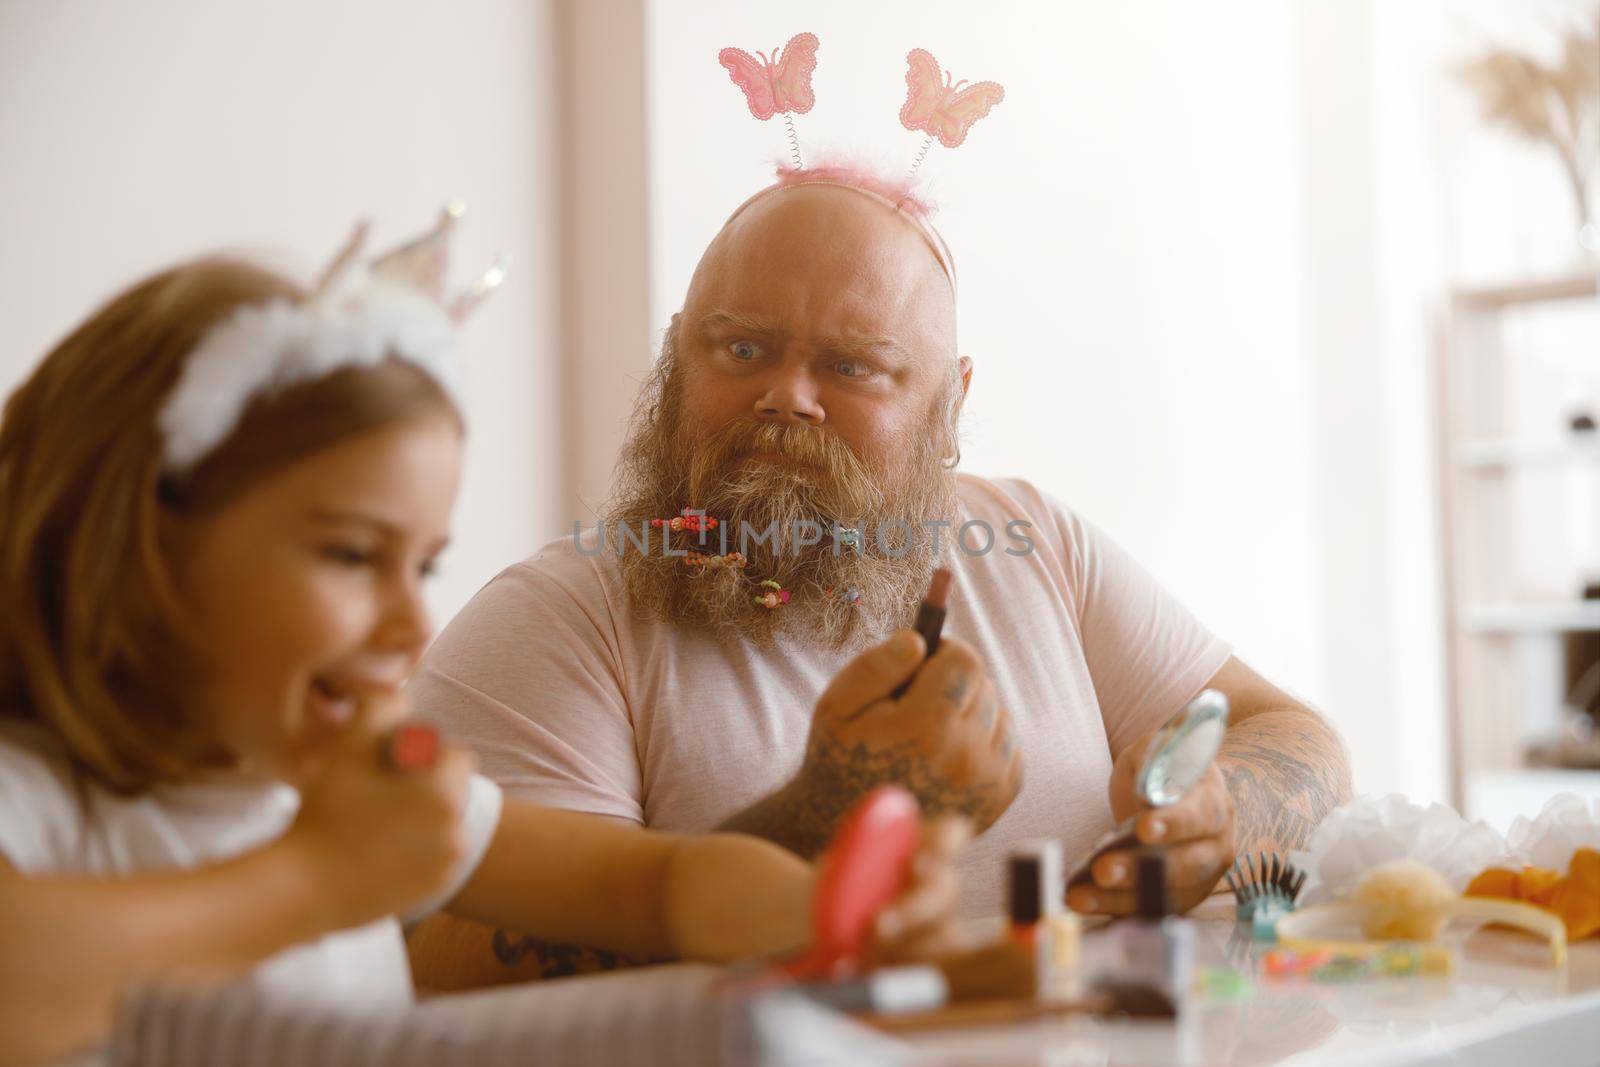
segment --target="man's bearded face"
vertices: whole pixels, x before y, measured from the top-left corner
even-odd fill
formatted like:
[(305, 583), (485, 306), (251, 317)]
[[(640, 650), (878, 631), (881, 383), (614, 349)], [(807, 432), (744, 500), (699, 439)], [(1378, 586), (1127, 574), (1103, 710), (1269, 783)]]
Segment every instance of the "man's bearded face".
[[(714, 429), (695, 424), (683, 404), (684, 379), (675, 350), (676, 320), (664, 345), (661, 359), (641, 398), (623, 455), (619, 492), (605, 518), (629, 593), (647, 614), (677, 622), (737, 631), (765, 645), (778, 633), (791, 633), (838, 648), (852, 647), (908, 623), (937, 558), (933, 523), (951, 523), (956, 514), (954, 473), (947, 464), (954, 448), (954, 380), (929, 411), (920, 432), (883, 450), (884, 460), (867, 460), (825, 427), (742, 416)], [(678, 516), (687, 507), (719, 520), (716, 528), (698, 532), (651, 528), (650, 519)], [(743, 566), (722, 561), (692, 563), (662, 551), (663, 536), (673, 549), (720, 557), (739, 551)], [(791, 597), (774, 608), (766, 606), (764, 581), (777, 582)], [(648, 551), (616, 536), (619, 522), (635, 533), (649, 530)], [(947, 547), (952, 537), (947, 528), (937, 539)]]
[[(709, 559), (692, 563), (662, 553), (657, 527), (650, 552), (621, 545), (622, 573), (637, 610), (680, 622), (734, 630), (765, 643), (781, 631), (842, 648), (907, 623), (935, 562), (935, 524), (955, 519), (955, 422), (968, 362), (955, 357), (953, 287), (919, 230), (885, 205), (847, 189), (803, 185), (759, 198), (730, 220), (706, 250), (636, 410), (607, 524), (614, 541), (618, 521), (634, 530), (692, 507), (720, 522), (704, 539), (688, 530), (670, 534), (673, 549), (696, 549)], [(836, 541), (835, 526), (859, 530), (859, 550)], [(744, 552), (743, 567), (719, 557)], [(771, 591), (776, 607), (760, 602)]]

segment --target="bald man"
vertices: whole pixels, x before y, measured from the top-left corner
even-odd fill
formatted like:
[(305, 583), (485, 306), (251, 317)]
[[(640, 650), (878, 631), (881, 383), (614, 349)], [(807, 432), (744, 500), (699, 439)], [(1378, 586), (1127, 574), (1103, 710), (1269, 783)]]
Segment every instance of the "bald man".
[[(1073, 856), (1138, 807), (1132, 772), (1147, 737), (1205, 686), (1227, 694), (1233, 715), (1218, 764), (1181, 803), (1141, 816), (1139, 837), (1167, 845), (1173, 900), (1187, 909), (1210, 893), (1238, 850), (1292, 850), (1351, 789), (1342, 742), (1321, 717), (1253, 672), (1105, 535), (1031, 483), (957, 473), (957, 423), (974, 364), (956, 351), (954, 263), (919, 202), (868, 174), (795, 172), (741, 206), (707, 247), (637, 407), (605, 522), (559, 540), (491, 581), (438, 638), (412, 688), (418, 711), (443, 719), (508, 793), (609, 820), (680, 831), (745, 830), (815, 857), (853, 801), (882, 781), (907, 785), (930, 812), (963, 812), (982, 830), (961, 865), (967, 914), (999, 913), (1003, 855), (1021, 838), (1056, 837)], [(1130, 855), (1104, 857), (1069, 902), (1082, 911), (1124, 913), (1133, 907)], [(955, 572), (943, 645), (924, 663), (922, 639), (906, 629), (936, 564)], [(502, 964), (515, 964), (503, 938), (494, 942)]]

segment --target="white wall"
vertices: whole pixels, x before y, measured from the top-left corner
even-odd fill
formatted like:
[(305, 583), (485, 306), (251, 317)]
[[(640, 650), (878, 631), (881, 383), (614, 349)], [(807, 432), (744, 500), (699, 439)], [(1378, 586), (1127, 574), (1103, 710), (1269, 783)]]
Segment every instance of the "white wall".
[(452, 615), (488, 576), (560, 531), (556, 372), (555, 33), (549, 0), (460, 0), (448, 6), (373, 0), (288, 0), (250, 5), (181, 0), (137, 4), (54, 0), (0, 3), (0, 392), (9, 392), (51, 345), (105, 296), (157, 266), (216, 247), (284, 252), (307, 276), (323, 263), (359, 214), (373, 217), (380, 243), (427, 226), (443, 202), (459, 196), (470, 206), (459, 247), (462, 272), (507, 248), (516, 259), (509, 283), (474, 319), (464, 338), (472, 441), (455, 539), (430, 598), (441, 621)]
[(496, 569), (564, 530), (603, 497), (632, 391), (707, 239), (786, 151), (781, 122), (755, 123), (714, 55), (725, 44), (768, 50), (807, 28), (822, 38), (815, 111), (796, 120), (808, 158), (842, 150), (905, 167), (922, 140), (897, 125), (907, 49), (925, 46), (962, 77), (1002, 80), (1008, 97), (954, 153), (935, 146), (924, 169), (961, 268), (961, 347), (977, 361), (964, 454), (971, 470), (1029, 476), (1109, 529), (1260, 669), (1327, 708), (1354, 743), (1360, 786), (1438, 798), (1444, 790), (1436, 508), (1427, 369), (1429, 306), (1450, 276), (1492, 277), (1556, 264), (1565, 253), (1566, 192), (1548, 160), (1481, 131), (1461, 94), (1443, 87), (1445, 65), (1477, 41), (1505, 35), (1532, 43), (1588, 0), (1415, 0), (1241, 0), (984, 4), (819, 0), (804, 7), (711, 0), (467, 0), (451, 5), (287, 0), (271, 5), (0, 2), (0, 390), (8, 390), (93, 303), (155, 265), (217, 246), (276, 249), (310, 272), (363, 212), (389, 237), (421, 225), (450, 196), (472, 204), (461, 252), (469, 264), (507, 247), (518, 259), (510, 282), (467, 332), (473, 446), (454, 548), (433, 598), (442, 620)]
[(564, 462), (568, 474), (564, 534), (574, 522), (593, 524), (610, 492), (612, 470), (639, 379), (649, 365), (653, 331), (650, 299), (648, 138), (645, 11), (642, 0), (566, 0), (560, 6), (563, 76), (563, 230), (565, 298), (563, 411), (566, 427)]
[[(1307, 425), (1313, 431), (1318, 580), (1321, 634), (1327, 655), (1322, 697), (1331, 709), (1387, 708), (1395, 668), (1385, 611), (1391, 578), (1384, 520), (1387, 476), (1383, 459), (1388, 448), (1379, 368), (1384, 355), (1378, 342), (1378, 313), (1373, 275), (1377, 242), (1372, 44), (1374, 27), (1370, 4), (1337, 0), (1310, 0), (1297, 6), (1299, 150), (1303, 165), (1302, 225), (1308, 247), (1303, 262), (1304, 338), (1311, 369)], [(1343, 716), (1342, 724), (1364, 783), (1395, 781), (1398, 759), (1391, 720), (1357, 712)]]
[[(1435, 383), (1431, 366), (1441, 279), (1446, 219), (1441, 204), (1436, 107), (1442, 27), (1438, 0), (1418, 0), (1404, 5), (1371, 3), (1368, 21), (1371, 86), (1368, 114), (1373, 129), (1371, 286), (1376, 305), (1373, 322), (1376, 359), (1366, 362), (1386, 433), (1379, 458), (1386, 547), (1384, 560), (1387, 624), (1380, 637), (1387, 649), (1389, 699), (1377, 705), (1387, 717), (1391, 786), (1420, 801), (1452, 801), (1446, 675)], [(1352, 611), (1348, 626), (1362, 624)]]

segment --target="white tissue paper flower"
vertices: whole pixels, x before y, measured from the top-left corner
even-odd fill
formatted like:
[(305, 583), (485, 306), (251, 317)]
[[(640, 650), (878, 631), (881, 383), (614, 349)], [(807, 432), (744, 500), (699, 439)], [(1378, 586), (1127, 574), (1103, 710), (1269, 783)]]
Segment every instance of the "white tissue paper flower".
[(1578, 848), (1600, 849), (1600, 798), (1589, 802), (1574, 794), (1564, 793), (1552, 798), (1535, 818), (1518, 817), (1511, 826), (1505, 852), (1494, 865), (1519, 870), (1524, 866), (1535, 866), (1566, 873)]
[(1504, 838), (1482, 821), (1469, 822), (1449, 806), (1437, 803), (1422, 807), (1396, 794), (1383, 797), (1364, 796), (1330, 813), (1312, 835), (1305, 849), (1291, 854), (1290, 861), (1308, 875), (1301, 899), (1303, 903), (1319, 903), (1337, 899), (1351, 892), (1371, 869), (1394, 860), (1413, 859), (1435, 869), (1459, 895), (1471, 879), (1508, 850)]

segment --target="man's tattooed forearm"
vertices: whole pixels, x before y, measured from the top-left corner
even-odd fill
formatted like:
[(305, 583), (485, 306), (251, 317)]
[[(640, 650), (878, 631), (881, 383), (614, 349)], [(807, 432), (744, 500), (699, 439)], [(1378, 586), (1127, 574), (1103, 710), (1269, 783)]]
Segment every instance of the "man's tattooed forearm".
[(956, 813), (979, 817), (999, 800), (997, 785), (988, 782), (964, 786), (953, 785), (933, 774), (911, 740), (881, 750), (858, 743), (848, 745), (827, 737), (814, 739), (805, 764), (811, 769), (792, 784), (725, 822), (719, 829), (756, 835), (781, 845), (809, 860), (820, 854), (832, 838), (839, 821), (870, 789), (885, 783), (898, 783), (916, 796), (925, 814)]
[(1351, 799), (1352, 789), (1348, 759), (1341, 738), (1315, 713), (1298, 708), (1260, 713), (1229, 728), (1218, 761), (1236, 808), (1235, 835), (1239, 852), (1271, 851), (1286, 852), (1301, 848), (1329, 811)]
[(632, 965), (632, 961), (618, 953), (568, 944), (556, 944), (511, 931), (496, 928), (492, 940), (492, 950), (498, 961), (508, 967), (521, 967), (529, 956), (533, 957), (540, 978), (553, 978), (613, 970)]

